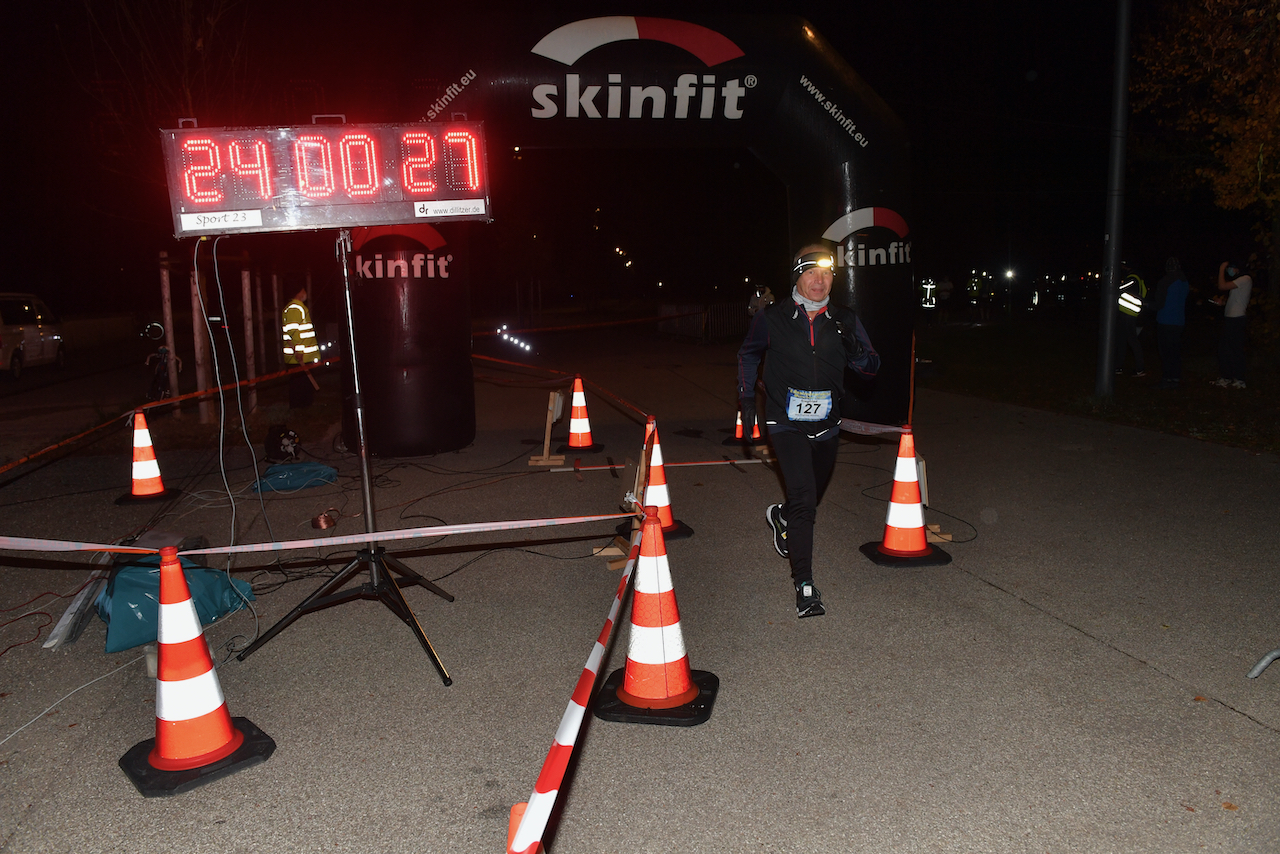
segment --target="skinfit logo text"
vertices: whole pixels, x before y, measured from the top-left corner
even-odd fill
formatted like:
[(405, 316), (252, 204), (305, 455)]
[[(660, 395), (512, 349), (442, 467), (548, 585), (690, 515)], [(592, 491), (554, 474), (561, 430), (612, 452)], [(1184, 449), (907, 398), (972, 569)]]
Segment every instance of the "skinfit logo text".
[(622, 73), (608, 73), (604, 85), (575, 73), (566, 73), (564, 87), (549, 83), (537, 85), (532, 93), (536, 105), (530, 109), (532, 118), (549, 119), (563, 114), (565, 118), (614, 119), (663, 118), (685, 119), (695, 116), (700, 119), (722, 118), (736, 120), (744, 117), (743, 100), (755, 80), (749, 77), (746, 85), (737, 77), (720, 82), (714, 74), (681, 73), (669, 91), (661, 86), (623, 85)]
[(411, 258), (390, 258), (384, 262), (382, 253), (376, 253), (373, 259), (366, 260), (357, 253), (355, 264), (358, 277), (365, 279), (398, 278), (410, 278), (410, 267), (414, 278), (423, 278), (425, 273), (425, 278), (449, 278), (448, 264), (454, 259), (451, 254), (437, 256), (433, 253), (414, 253)]

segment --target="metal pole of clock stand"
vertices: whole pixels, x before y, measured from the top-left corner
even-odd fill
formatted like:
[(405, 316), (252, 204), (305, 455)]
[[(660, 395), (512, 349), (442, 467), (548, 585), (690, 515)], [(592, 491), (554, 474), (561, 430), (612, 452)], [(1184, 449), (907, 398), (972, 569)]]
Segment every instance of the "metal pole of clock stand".
[[(344, 308), (348, 347), (347, 357), (350, 361), (353, 384), (353, 406), (355, 427), (357, 440), (366, 533), (374, 533), (377, 529), (376, 524), (370, 460), (365, 423), (361, 381), (356, 352), (353, 302), (350, 284), (347, 252), (350, 245), (350, 232), (344, 229), (339, 234), (335, 248), (342, 267)], [(370, 542), (369, 549), (376, 548), (376, 543)]]
[[(417, 584), (450, 602), (454, 601), (454, 597), (389, 554), (372, 538), (342, 570), (305, 599), (288, 614), (236, 657), (242, 660), (304, 614), (357, 599), (378, 599), (412, 630), (446, 686), (452, 685), (452, 680), (400, 591), (401, 586)], [(348, 351), (353, 382), (353, 406), (357, 440), (366, 533), (377, 533), (368, 445), (365, 426), (362, 390), (355, 343), (354, 318), (347, 253), (351, 244), (350, 230), (342, 229), (335, 248), (342, 267), (345, 318), (347, 329)], [(365, 565), (369, 572), (369, 580), (357, 587), (339, 593), (338, 590)]]

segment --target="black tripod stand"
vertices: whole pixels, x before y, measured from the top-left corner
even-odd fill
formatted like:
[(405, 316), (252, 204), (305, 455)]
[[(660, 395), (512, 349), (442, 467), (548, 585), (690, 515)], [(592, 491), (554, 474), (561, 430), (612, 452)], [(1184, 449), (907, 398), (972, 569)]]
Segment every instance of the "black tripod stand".
[[(454, 601), (454, 597), (386, 552), (384, 548), (371, 541), (338, 573), (310, 595), (236, 657), (242, 661), (304, 614), (357, 599), (378, 599), (412, 630), (446, 685), (452, 685), (452, 680), (400, 591), (403, 586), (417, 584), (450, 602)], [(344, 229), (339, 233), (336, 248), (342, 267), (349, 356), (354, 384), (353, 405), (360, 463), (366, 533), (376, 533), (372, 487), (360, 378), (355, 347), (355, 335), (347, 253), (350, 243), (350, 232)], [(369, 581), (345, 591), (339, 589), (364, 567), (369, 569)]]

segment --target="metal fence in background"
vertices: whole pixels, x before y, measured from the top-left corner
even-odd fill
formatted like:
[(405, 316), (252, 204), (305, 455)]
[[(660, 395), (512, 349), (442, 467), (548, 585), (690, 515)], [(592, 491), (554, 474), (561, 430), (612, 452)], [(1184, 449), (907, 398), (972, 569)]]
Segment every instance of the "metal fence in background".
[(661, 334), (702, 342), (725, 341), (745, 338), (750, 318), (745, 304), (741, 302), (708, 304), (663, 304), (659, 312), (666, 319), (659, 321), (658, 330)]

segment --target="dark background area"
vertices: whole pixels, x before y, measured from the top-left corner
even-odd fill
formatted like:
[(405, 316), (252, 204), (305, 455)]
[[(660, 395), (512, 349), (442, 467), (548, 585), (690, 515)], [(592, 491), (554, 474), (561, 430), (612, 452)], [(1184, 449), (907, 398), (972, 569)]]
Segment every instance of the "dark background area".
[[(699, 12), (792, 13), (806, 17), (905, 122), (912, 141), (914, 211), (910, 212), (916, 276), (966, 281), (970, 269), (1015, 270), (1020, 280), (1095, 271), (1102, 266), (1116, 3), (1033, 4), (994, 1), (961, 4), (844, 2), (699, 4)], [(188, 113), (149, 84), (143, 56), (110, 57), (104, 38), (119, 9), (152, 10), (160, 3), (54, 3), (24, 6), (6, 29), (4, 53), (11, 98), (5, 145), (6, 231), (13, 239), (3, 289), (41, 292), (62, 313), (110, 312), (158, 305), (156, 253), (190, 258), (192, 241), (174, 241), (157, 133)], [(546, 151), (490, 151), (495, 224), (472, 228), (483, 279), (494, 283), (485, 309), (514, 308), (517, 290), (538, 287), (545, 303), (611, 298), (745, 299), (745, 280), (782, 276), (788, 254), (784, 187), (747, 150)], [(223, 72), (196, 112), (202, 126), (307, 123), (314, 113), (344, 113), (348, 122), (418, 120), (438, 90), (428, 81), (445, 76), (484, 38), (484, 28), (505, 25), (504, 5), (479, 4), (448, 15), (419, 2), (367, 2), (357, 7), (321, 2), (306, 6), (262, 4), (233, 7), (206, 50)], [(1140, 157), (1153, 126), (1134, 120), (1123, 247), (1126, 260), (1154, 282), (1168, 254), (1180, 254), (1195, 286), (1210, 280), (1220, 259), (1249, 250), (1249, 218), (1214, 210), (1207, 191), (1185, 188), (1168, 161)], [(221, 241), (220, 254), (250, 253), (263, 264), (333, 276), (332, 234), (240, 237)], [(606, 14), (690, 15), (688, 6), (577, 4), (562, 6), (563, 20)], [(1134, 8), (1134, 33), (1146, 27), (1158, 4), (1142, 0)]]

